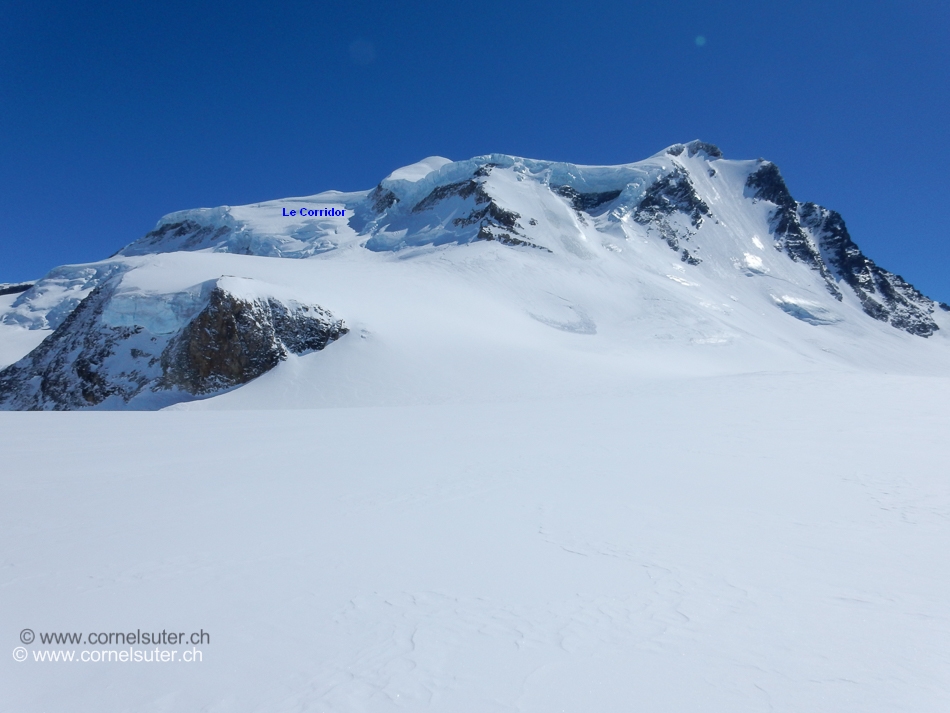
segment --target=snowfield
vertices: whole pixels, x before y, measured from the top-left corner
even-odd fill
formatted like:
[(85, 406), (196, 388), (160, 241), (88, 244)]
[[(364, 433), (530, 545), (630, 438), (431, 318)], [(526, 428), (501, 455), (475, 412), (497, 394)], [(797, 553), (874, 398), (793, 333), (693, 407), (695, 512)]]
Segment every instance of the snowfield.
[(831, 373), (729, 376), (628, 382), (619, 396), (492, 403), (298, 410), (147, 413), (0, 414), (3, 476), (3, 621), (9, 650), (22, 627), (42, 631), (206, 630), (212, 636), (200, 664), (3, 662), (3, 711), (602, 711), (944, 711), (950, 701), (950, 527), (947, 424), (950, 383), (944, 378)]
[[(10, 654), (0, 666), (0, 712), (503, 712), (942, 713), (950, 709), (950, 347), (948, 310), (860, 253), (837, 214), (792, 199), (771, 163), (723, 160), (715, 147), (693, 141), (624, 167), (582, 167), (496, 155), (458, 162), (433, 157), (394, 172), (374, 190), (172, 213), (148, 235), (99, 264), (58, 267), (24, 293), (0, 296), (0, 378), (0, 623)], [(45, 652), (97, 652), (130, 647), (41, 643), (42, 634), (140, 631), (208, 632), (196, 662), (40, 661)], [(282, 209), (344, 207), (348, 217), (289, 221)], [(260, 344), (273, 358), (255, 379), (234, 375)], [(171, 355), (193, 357), (204, 387), (189, 389)], [(294, 347), (292, 328), (307, 323), (320, 338)]]

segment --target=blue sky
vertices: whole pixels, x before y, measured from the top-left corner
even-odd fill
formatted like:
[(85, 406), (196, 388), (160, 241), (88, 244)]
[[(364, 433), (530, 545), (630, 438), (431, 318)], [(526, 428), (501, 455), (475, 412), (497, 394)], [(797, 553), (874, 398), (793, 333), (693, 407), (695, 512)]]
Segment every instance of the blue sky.
[(393, 169), (434, 153), (456, 159), (493, 152), (597, 165), (643, 159), (670, 144), (697, 138), (720, 145), (727, 158), (768, 158), (779, 165), (796, 199), (816, 202), (842, 212), (857, 243), (883, 266), (901, 274), (929, 295), (950, 303), (950, 243), (946, 218), (950, 188), (950, 2), (723, 2), (701, 1), (560, 3), (556, 2), (214, 2), (70, 3), (0, 0), (0, 282), (39, 277), (55, 265), (101, 259), (150, 230), (160, 216), (174, 210), (371, 187)]

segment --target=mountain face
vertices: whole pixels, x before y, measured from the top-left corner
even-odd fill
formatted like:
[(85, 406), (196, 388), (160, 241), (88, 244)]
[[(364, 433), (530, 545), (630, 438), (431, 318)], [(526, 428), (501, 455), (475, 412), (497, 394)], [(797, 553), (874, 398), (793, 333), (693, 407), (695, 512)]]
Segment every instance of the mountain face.
[(122, 405), (143, 394), (158, 404), (219, 392), (241, 385), (274, 368), (291, 353), (299, 355), (322, 349), (348, 331), (342, 322), (321, 307), (249, 293), (242, 280), (227, 278), (210, 281), (183, 292), (145, 296), (120, 291), (121, 279), (110, 279), (95, 287), (48, 338), (21, 361), (0, 372), (0, 391), (8, 408), (30, 410), (70, 410), (102, 405)]
[[(0, 326), (53, 331), (37, 348), (0, 373), (0, 407), (10, 409), (152, 408), (222, 393), (271, 371), (290, 356), (321, 351), (348, 333), (343, 320), (321, 305), (343, 301), (341, 317), (402, 338), (417, 327), (423, 310), (430, 315), (425, 338), (405, 347), (433, 353), (462, 322), (458, 310), (407, 301), (415, 280), (445, 280), (445, 299), (463, 283), (480, 296), (460, 303), (486, 310), (500, 303), (519, 316), (485, 323), (493, 338), (517, 342), (532, 329), (516, 320), (525, 318), (565, 333), (602, 337), (635, 352), (653, 339), (736, 346), (758, 342), (799, 353), (812, 349), (844, 355), (844, 343), (867, 350), (900, 334), (927, 339), (947, 325), (946, 306), (931, 300), (860, 252), (839, 213), (793, 198), (777, 167), (768, 161), (728, 161), (715, 146), (697, 141), (675, 145), (643, 162), (596, 168), (492, 154), (458, 162), (434, 157), (394, 172), (372, 190), (350, 193), (335, 192), (244, 206), (182, 211), (164, 217), (154, 230), (101, 263), (56, 268), (0, 310)], [(393, 289), (363, 283), (383, 265), (386, 276), (404, 275)]]

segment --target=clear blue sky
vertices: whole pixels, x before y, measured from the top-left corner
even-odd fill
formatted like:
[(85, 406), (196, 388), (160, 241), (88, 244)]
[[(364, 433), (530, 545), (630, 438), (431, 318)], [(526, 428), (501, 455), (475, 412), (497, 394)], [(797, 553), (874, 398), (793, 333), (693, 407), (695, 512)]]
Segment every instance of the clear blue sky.
[(950, 174), (950, 2), (807, 1), (501, 2), (135, 2), (97, 3), (0, 0), (0, 282), (39, 277), (55, 265), (101, 259), (148, 231), (167, 212), (192, 207), (237, 204), (333, 189), (369, 189), (394, 168), (436, 153), (456, 160), (490, 152), (592, 164), (622, 163), (647, 157), (671, 143), (698, 138), (720, 145), (727, 158), (767, 158), (778, 163), (795, 197), (840, 210), (864, 252), (934, 297), (950, 303)]

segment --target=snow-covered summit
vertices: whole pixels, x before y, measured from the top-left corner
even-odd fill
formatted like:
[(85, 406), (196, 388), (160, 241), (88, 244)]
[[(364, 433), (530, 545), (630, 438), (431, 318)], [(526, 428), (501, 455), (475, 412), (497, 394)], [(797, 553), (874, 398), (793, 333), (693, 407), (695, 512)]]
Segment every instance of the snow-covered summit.
[(414, 164), (400, 168), (392, 172), (384, 181), (405, 181), (411, 183), (417, 182), (447, 164), (452, 163), (451, 159), (438, 156), (430, 156)]
[[(527, 344), (544, 345), (551, 332), (596, 338), (591, 342), (548, 344), (554, 351), (579, 347), (592, 353), (626, 353), (631, 359), (673, 364), (655, 353), (671, 349), (694, 368), (758, 368), (777, 352), (813, 362), (906, 364), (934, 351), (921, 337), (945, 347), (948, 310), (861, 253), (837, 212), (793, 198), (777, 166), (765, 160), (729, 161), (715, 145), (693, 141), (671, 146), (643, 161), (613, 166), (586, 166), (492, 153), (458, 162), (435, 156), (394, 171), (370, 191), (332, 192), (254, 204), (178, 211), (161, 219), (154, 230), (99, 264), (58, 267), (0, 311), (2, 325), (55, 330), (57, 351), (45, 346), (45, 358), (28, 357), (1, 375), (0, 404), (21, 408), (75, 407), (100, 401), (35, 401), (24, 384), (57, 378), (70, 371), (79, 391), (93, 381), (111, 380), (97, 367), (76, 373), (78, 341), (112, 344), (102, 358), (116, 378), (134, 380), (126, 401), (146, 407), (145, 394), (171, 379), (158, 368), (169, 359), (125, 341), (175, 341), (153, 319), (184, 299), (202, 290), (228, 274), (267, 284), (265, 298), (242, 301), (268, 313), (270, 303), (306, 305), (361, 325), (362, 338), (346, 337), (324, 353), (303, 359), (326, 364), (346, 343), (360, 355), (348, 365), (336, 365), (335, 377), (350, 379), (357, 368), (404, 376), (392, 359), (415, 363), (466, 342), (488, 354), (491, 342), (509, 357)], [(390, 352), (365, 336), (389, 332)], [(155, 361), (146, 369), (132, 364), (146, 352)], [(726, 352), (695, 351), (698, 345), (726, 347)], [(135, 332), (117, 340), (116, 324)], [(235, 326), (217, 325), (222, 336)], [(179, 332), (191, 322), (176, 320)]]

